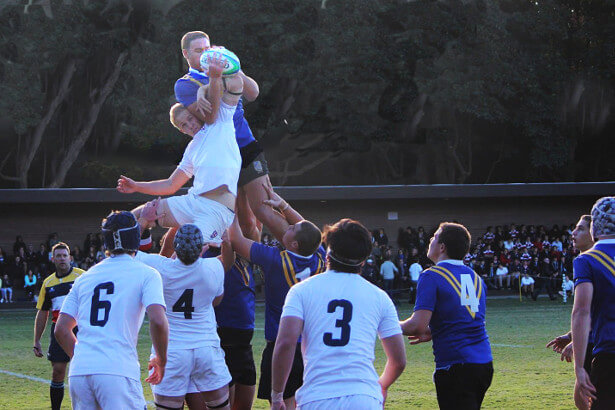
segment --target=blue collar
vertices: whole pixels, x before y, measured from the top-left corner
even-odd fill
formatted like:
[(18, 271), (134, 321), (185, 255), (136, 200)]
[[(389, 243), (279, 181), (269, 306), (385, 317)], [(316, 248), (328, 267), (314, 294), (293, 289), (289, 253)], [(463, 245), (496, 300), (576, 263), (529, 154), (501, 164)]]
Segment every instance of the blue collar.
[(200, 71), (196, 70), (192, 68), (189, 68), (189, 75), (197, 79), (205, 80), (209, 81), (209, 77), (207, 75)]

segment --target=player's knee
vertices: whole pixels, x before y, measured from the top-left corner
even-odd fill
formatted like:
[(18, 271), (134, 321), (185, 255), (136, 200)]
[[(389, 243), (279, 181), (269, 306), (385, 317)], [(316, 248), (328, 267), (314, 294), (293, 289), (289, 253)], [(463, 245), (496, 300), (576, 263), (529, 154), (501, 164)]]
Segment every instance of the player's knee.
[(212, 400), (206, 402), (208, 409), (224, 409), (229, 407), (229, 395), (228, 390), (222, 397)]
[(53, 366), (52, 371), (52, 381), (57, 382), (59, 382), (64, 381), (65, 375), (65, 367), (57, 366)]
[(172, 410), (181, 410), (184, 408), (183, 403), (183, 397), (171, 397), (155, 395), (155, 404), (157, 409)]

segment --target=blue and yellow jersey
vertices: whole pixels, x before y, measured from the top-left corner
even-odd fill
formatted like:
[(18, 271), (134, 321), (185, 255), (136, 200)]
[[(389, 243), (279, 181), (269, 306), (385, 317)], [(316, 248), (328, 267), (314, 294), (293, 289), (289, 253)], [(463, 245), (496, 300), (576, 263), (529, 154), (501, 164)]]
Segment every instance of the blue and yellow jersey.
[(254, 329), (255, 315), (255, 285), (253, 273), (253, 264), (238, 256), (231, 270), (225, 273), (224, 286), (224, 296), (220, 304), (215, 309), (216, 319), (218, 326), (242, 329)]
[(60, 278), (58, 278), (55, 272), (50, 275), (44, 280), (41, 288), (37, 305), (37, 309), (47, 311), (51, 310), (53, 323), (56, 323), (63, 301), (70, 291), (75, 280), (85, 272), (81, 269), (72, 267), (68, 274)]
[(600, 240), (589, 250), (579, 255), (573, 263), (575, 287), (582, 283), (588, 282), (593, 284), (593, 295), (591, 309), (591, 332), (590, 339), (593, 339), (594, 345), (593, 354), (595, 355), (601, 352), (615, 353), (615, 238), (606, 240)]
[(275, 341), (278, 331), (280, 319), (286, 295), (293, 285), (306, 278), (325, 271), (325, 265), (326, 252), (322, 246), (311, 256), (302, 256), (286, 250), (281, 251), (276, 247), (268, 246), (254, 242), (250, 251), (250, 260), (263, 268), (265, 283), (265, 338), (269, 341)]
[(432, 312), (430, 327), (432, 333), (433, 351), (437, 368), (442, 368), (459, 363), (487, 363), (493, 360), (488, 336), (485, 325), (486, 301), (486, 287), (479, 275), (463, 264), (462, 260), (447, 260), (427, 269), (420, 275), (417, 286), (417, 298), (414, 310), (428, 310)]

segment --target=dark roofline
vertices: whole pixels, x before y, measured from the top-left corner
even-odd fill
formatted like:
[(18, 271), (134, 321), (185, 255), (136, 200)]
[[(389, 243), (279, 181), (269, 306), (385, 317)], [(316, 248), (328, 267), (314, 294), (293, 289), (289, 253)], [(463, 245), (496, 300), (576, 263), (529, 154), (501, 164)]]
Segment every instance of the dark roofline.
[[(615, 182), (579, 182), (577, 183), (548, 183), (478, 184), (456, 185), (451, 184), (433, 185), (376, 185), (354, 186), (290, 186), (275, 187), (276, 191), (287, 200), (303, 200), (307, 201), (322, 200), (392, 199), (433, 199), (456, 198), (496, 198), (519, 197), (604, 196), (615, 194)], [(68, 188), (66, 189), (8, 189), (0, 190), (0, 204), (41, 203), (138, 203), (152, 200), (152, 196), (141, 194), (122, 194), (111, 188)], [(184, 188), (177, 193), (184, 194), (188, 191)]]

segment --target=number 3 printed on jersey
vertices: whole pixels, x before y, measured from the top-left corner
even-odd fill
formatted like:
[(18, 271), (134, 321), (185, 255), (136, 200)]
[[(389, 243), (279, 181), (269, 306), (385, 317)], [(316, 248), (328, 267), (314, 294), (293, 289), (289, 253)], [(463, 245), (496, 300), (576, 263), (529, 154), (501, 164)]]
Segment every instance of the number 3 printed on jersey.
[(470, 306), (470, 310), (476, 314), (479, 310), (479, 301), (476, 294), (476, 289), (474, 283), (470, 274), (460, 274), (460, 283), (461, 287), (460, 292), (461, 306)]
[(342, 307), (342, 318), (336, 320), (335, 327), (340, 328), (340, 338), (334, 338), (332, 332), (327, 332), (323, 334), (323, 341), (325, 345), (333, 347), (347, 345), (350, 339), (350, 333), (351, 331), (350, 322), (352, 318), (353, 306), (350, 301), (342, 299), (336, 299), (330, 301), (327, 307), (327, 313), (335, 313), (338, 307)]

